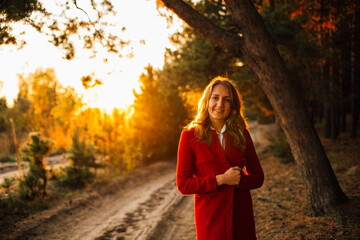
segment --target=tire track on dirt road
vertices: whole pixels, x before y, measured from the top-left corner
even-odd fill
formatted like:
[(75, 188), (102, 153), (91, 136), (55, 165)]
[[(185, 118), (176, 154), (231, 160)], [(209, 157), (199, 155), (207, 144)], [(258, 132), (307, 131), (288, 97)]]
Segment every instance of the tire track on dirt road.
[(164, 214), (162, 220), (158, 224), (153, 233), (146, 238), (148, 240), (157, 240), (161, 239), (166, 240), (183, 240), (196, 239), (196, 234), (194, 216), (194, 205), (193, 196), (182, 196), (181, 200), (176, 204), (174, 204), (168, 212)]
[[(177, 190), (176, 186), (175, 175), (170, 182), (166, 182), (163, 186), (156, 190), (144, 201), (139, 204), (137, 208), (132, 211), (128, 211), (123, 219), (114, 226), (108, 227), (108, 230), (100, 236), (96, 238), (96, 240), (121, 239), (148, 239), (148, 236), (155, 232), (159, 223), (163, 221), (163, 216), (166, 215), (173, 206), (178, 204), (183, 198)], [(165, 238), (156, 238), (160, 240)]]

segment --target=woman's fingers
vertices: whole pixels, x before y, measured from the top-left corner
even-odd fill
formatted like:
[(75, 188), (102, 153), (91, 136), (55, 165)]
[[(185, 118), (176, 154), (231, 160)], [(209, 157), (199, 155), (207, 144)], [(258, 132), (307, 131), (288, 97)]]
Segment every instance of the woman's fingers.
[(236, 166), (227, 170), (225, 174), (227, 177), (227, 181), (225, 182), (229, 185), (238, 185), (240, 181), (241, 173), (240, 175), (241, 168), (237, 166)]
[(235, 170), (241, 171), (241, 168), (239, 166), (235, 166), (231, 168)]

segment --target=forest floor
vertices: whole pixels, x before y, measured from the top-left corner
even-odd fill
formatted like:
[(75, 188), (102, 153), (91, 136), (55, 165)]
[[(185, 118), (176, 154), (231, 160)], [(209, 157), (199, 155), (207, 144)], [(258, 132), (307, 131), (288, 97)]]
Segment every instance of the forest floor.
[(252, 191), (252, 195), (254, 203), (254, 212), (258, 239), (336, 239), (340, 240), (355, 239), (360, 239), (360, 138), (352, 139), (349, 133), (342, 133), (336, 141), (320, 138), (342, 189), (350, 200), (338, 207), (337, 211), (330, 212), (324, 217), (312, 217), (308, 206), (306, 189), (299, 170), (295, 163), (281, 164), (279, 160), (273, 156), (271, 152), (265, 152), (260, 156), (265, 175), (265, 181), (263, 187), (257, 190)]
[[(111, 239), (167, 239), (175, 240), (196, 238), (194, 222), (193, 205), (193, 197), (180, 195), (176, 188), (175, 176), (176, 166), (176, 159), (166, 162), (160, 162), (135, 170), (124, 180), (112, 181), (105, 184), (99, 184), (73, 197), (57, 200), (50, 209), (42, 211), (20, 219), (5, 227), (0, 227), (0, 239), (96, 239), (100, 240)], [(265, 175), (265, 181), (263, 187), (252, 192), (257, 235), (258, 239), (360, 239), (360, 139), (351, 139), (345, 132), (334, 142), (330, 140), (321, 138), (341, 187), (350, 200), (341, 206), (336, 211), (329, 213), (324, 217), (312, 217), (307, 203), (306, 189), (300, 173), (295, 163), (281, 164), (266, 147), (269, 143), (268, 136), (274, 136), (275, 129), (274, 125), (259, 125), (254, 123), (249, 126)]]

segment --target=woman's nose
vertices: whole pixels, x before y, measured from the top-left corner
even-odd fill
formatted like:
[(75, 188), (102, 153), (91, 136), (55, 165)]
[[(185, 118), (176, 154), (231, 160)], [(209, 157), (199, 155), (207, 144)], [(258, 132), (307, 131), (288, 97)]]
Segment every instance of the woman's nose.
[(221, 98), (218, 102), (218, 106), (222, 107), (223, 105), (224, 107), (224, 100), (222, 99)]

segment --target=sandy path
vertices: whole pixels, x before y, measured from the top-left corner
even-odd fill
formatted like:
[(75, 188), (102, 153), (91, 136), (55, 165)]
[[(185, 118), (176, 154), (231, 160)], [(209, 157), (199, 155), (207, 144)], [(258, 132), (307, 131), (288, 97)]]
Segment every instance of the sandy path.
[(194, 219), (194, 207), (193, 196), (183, 196), (178, 203), (173, 205), (171, 209), (163, 216), (162, 221), (158, 225), (152, 235), (149, 235), (147, 239), (151, 240), (166, 239), (183, 240), (196, 239), (196, 235)]
[(178, 192), (175, 183), (175, 163), (158, 163), (148, 168), (136, 173), (128, 183), (127, 185), (115, 190), (111, 193), (111, 189), (102, 194), (98, 193), (92, 196), (88, 196), (74, 202), (61, 207), (57, 210), (52, 209), (27, 218), (15, 227), (19, 229), (8, 237), (12, 239), (82, 239), (142, 239), (151, 234), (168, 209), (181, 200), (182, 196)]
[[(141, 190), (143, 195), (141, 200), (134, 198), (138, 201), (133, 202), (134, 207), (130, 209), (128, 205), (122, 210), (126, 210), (125, 216), (121, 217), (122, 214), (118, 214), (118, 217), (113, 220), (110, 224), (107, 224), (106, 231), (103, 231), (101, 235), (96, 234), (96, 239), (106, 240), (107, 239), (148, 239), (148, 236), (156, 234), (156, 228), (170, 208), (178, 203), (183, 197), (177, 191), (175, 183), (175, 172), (171, 171), (162, 177), (138, 189)], [(144, 192), (143, 188), (150, 187), (149, 185), (155, 185), (148, 189), (148, 192)], [(133, 194), (138, 195), (137, 191)]]

